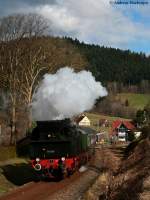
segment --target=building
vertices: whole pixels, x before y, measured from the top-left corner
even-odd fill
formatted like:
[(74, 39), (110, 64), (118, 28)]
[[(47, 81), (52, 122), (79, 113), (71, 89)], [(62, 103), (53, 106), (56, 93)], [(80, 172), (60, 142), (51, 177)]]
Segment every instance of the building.
[(78, 124), (80, 126), (90, 126), (90, 122), (91, 123), (87, 116), (84, 114), (81, 115), (75, 118), (75, 120), (74, 120), (76, 124)]
[(99, 122), (99, 126), (102, 127), (109, 127), (110, 125), (109, 121), (106, 119), (100, 119)]
[(118, 120), (114, 120), (116, 121), (113, 121), (112, 125), (111, 138), (116, 140), (119, 141), (125, 142), (130, 141), (134, 138), (134, 133), (135, 127), (131, 121)]
[(106, 140), (106, 132), (100, 132), (96, 134), (96, 143), (99, 144), (104, 144)]

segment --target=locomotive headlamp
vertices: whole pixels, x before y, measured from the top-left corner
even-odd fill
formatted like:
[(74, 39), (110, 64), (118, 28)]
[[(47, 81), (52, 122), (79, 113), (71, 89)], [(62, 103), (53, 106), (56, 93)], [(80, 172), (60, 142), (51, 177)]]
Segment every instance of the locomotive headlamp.
[(39, 162), (40, 160), (40, 158), (36, 158), (36, 162)]
[(62, 157), (61, 160), (64, 161), (65, 161), (65, 157)]
[(40, 171), (41, 169), (41, 164), (35, 164), (34, 168), (36, 171)]

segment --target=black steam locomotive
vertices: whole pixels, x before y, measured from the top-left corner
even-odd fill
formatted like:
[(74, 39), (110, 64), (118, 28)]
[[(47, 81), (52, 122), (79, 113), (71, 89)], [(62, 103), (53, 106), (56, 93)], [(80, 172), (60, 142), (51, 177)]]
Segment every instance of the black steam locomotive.
[(94, 152), (94, 147), (96, 140), (96, 134), (94, 130), (90, 128), (86, 127), (80, 127), (72, 124), (69, 119), (64, 120), (46, 121), (37, 121), (37, 125), (30, 134), (29, 136), (17, 142), (17, 154), (20, 156), (26, 156), (30, 157), (32, 167), (34, 168), (38, 175), (45, 177), (62, 177), (66, 174), (68, 176), (78, 169), (81, 165), (86, 163), (90, 158)]

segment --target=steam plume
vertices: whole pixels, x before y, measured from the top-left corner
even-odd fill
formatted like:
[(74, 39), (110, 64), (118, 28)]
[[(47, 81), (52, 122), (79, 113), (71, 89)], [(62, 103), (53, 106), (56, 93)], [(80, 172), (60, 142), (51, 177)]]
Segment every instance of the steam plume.
[(102, 86), (100, 82), (96, 82), (94, 77), (92, 76), (91, 72), (85, 71), (81, 71), (77, 73), (71, 68), (66, 67), (57, 71), (56, 74), (45, 74), (43, 79), (37, 91), (34, 95), (32, 106), (32, 116), (34, 120), (51, 120), (69, 118), (81, 113), (84, 111), (90, 110), (93, 106), (97, 98), (107, 95), (106, 89)]

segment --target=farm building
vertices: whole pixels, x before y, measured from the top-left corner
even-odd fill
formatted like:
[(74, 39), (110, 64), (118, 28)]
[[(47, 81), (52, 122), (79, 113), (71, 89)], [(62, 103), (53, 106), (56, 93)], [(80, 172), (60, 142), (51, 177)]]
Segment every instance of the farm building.
[(99, 144), (104, 144), (106, 140), (106, 132), (100, 132), (96, 134), (96, 143)]
[(109, 127), (110, 126), (110, 122), (106, 119), (100, 119), (99, 122), (99, 126), (102, 127)]
[(114, 122), (113, 120), (112, 127), (111, 135), (112, 139), (113, 139), (124, 142), (131, 141), (133, 139), (134, 135), (134, 130), (136, 129), (132, 122), (128, 121), (119, 120), (115, 120)]
[(91, 123), (88, 117), (84, 114), (83, 114), (79, 116), (74, 119), (75, 123), (79, 125), (80, 126), (90, 126), (90, 122)]

